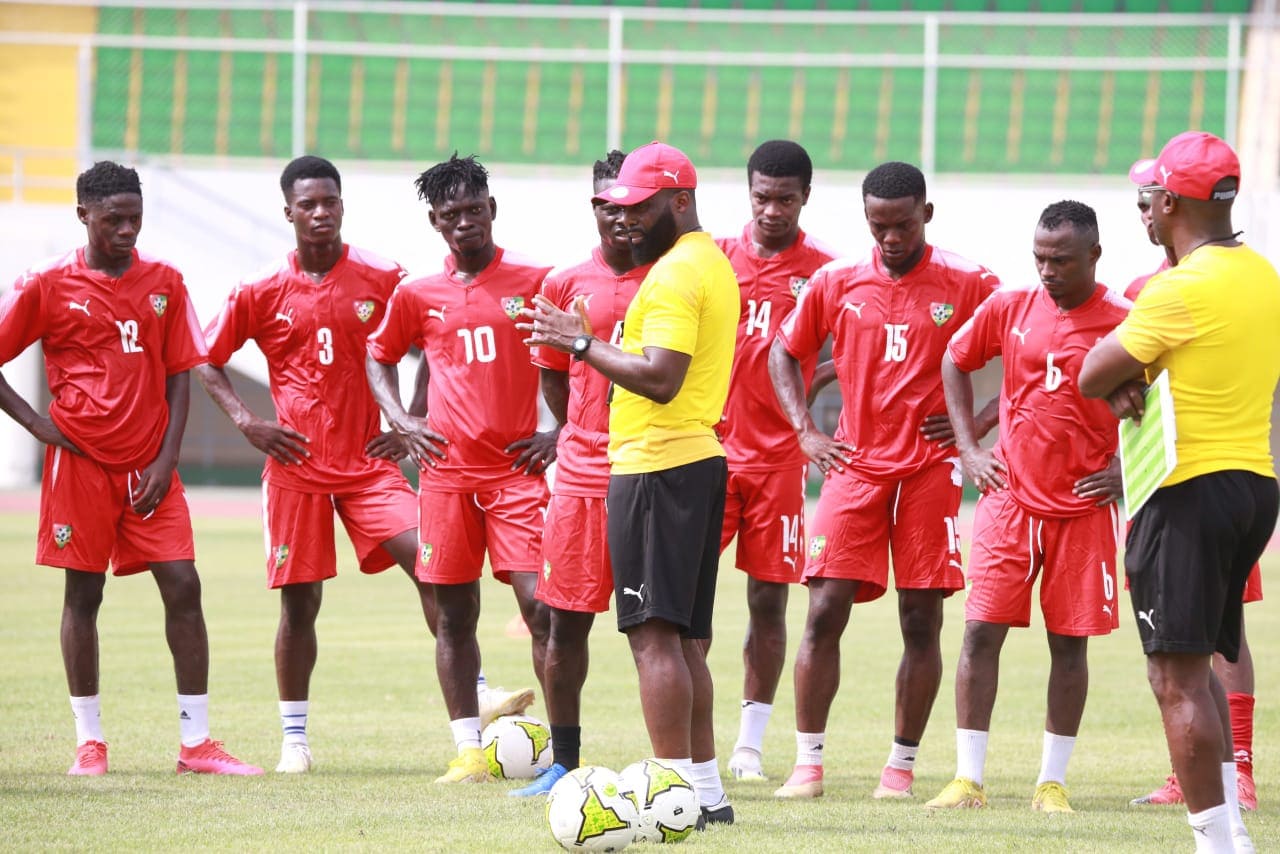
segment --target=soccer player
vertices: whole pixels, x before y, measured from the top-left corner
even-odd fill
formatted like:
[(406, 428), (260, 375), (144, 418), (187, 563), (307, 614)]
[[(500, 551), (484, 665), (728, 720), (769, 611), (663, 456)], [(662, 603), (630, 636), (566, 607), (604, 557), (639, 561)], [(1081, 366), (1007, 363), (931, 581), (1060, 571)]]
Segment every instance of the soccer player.
[[(288, 163), (281, 176), (285, 218), (294, 226), (296, 247), (280, 264), (240, 283), (206, 333), (210, 363), (195, 369), (207, 391), (253, 445), (267, 455), (263, 478), (267, 584), (281, 593), (281, 615), (274, 649), (283, 741), (277, 773), (306, 773), (313, 763), (306, 731), (310, 680), (317, 658), (316, 621), (321, 604), (324, 580), (335, 576), (334, 513), (338, 515), (352, 540), (363, 572), (377, 573), (397, 562), (414, 581), (429, 626), (434, 624), (435, 608), (429, 586), (413, 577), (417, 548), (417, 498), (396, 463), (406, 452), (397, 434), (380, 431), (379, 414), (363, 372), (367, 335), (379, 325), (390, 295), (405, 273), (399, 265), (342, 241), (341, 177), (331, 162), (306, 155)], [(251, 338), (267, 357), (276, 421), (267, 421), (252, 412), (233, 387), (223, 366)], [(532, 701), (532, 691), (524, 691), (518, 699)]]
[(1280, 500), (1269, 443), (1271, 405), (1280, 375), (1280, 276), (1266, 259), (1237, 240), (1230, 213), (1239, 188), (1240, 164), (1231, 146), (1212, 134), (1190, 131), (1173, 137), (1137, 179), (1152, 187), (1152, 221), (1159, 243), (1172, 250), (1176, 266), (1156, 276), (1144, 287), (1126, 320), (1090, 351), (1081, 370), (1080, 389), (1086, 396), (1106, 398), (1117, 416), (1142, 418), (1143, 380), (1167, 371), (1175, 421), (1176, 465), (1136, 514), (1127, 539), (1125, 563), (1137, 626), (1147, 660), (1148, 677), (1161, 712), (1172, 763), (1180, 785), (1198, 851), (1253, 851), (1253, 846), (1240, 815), (1229, 709), (1221, 682), (1210, 666), (1215, 650), (1231, 662), (1238, 660), (1243, 592), (1247, 578), (1274, 530)]
[[(1103, 402), (1082, 399), (1076, 386), (1080, 363), (1092, 344), (1115, 327), (1128, 312), (1128, 302), (1094, 279), (1100, 251), (1096, 213), (1086, 204), (1063, 200), (1042, 211), (1032, 248), (1040, 283), (1030, 287), (1006, 287), (996, 292), (952, 338), (942, 364), (944, 388), (963, 470), (983, 493), (976, 509), (965, 610), (965, 635), (956, 674), (957, 774), (927, 808), (985, 807), (984, 770), (991, 715), (996, 698), (1000, 650), (1011, 626), (1029, 626), (1032, 594), (1037, 574), (1051, 661), (1041, 769), (1031, 806), (1044, 812), (1072, 812), (1065, 787), (1066, 771), (1084, 709), (1088, 686), (1087, 638), (1110, 633), (1118, 624), (1115, 569), (1118, 516), (1115, 503), (1121, 492), (1115, 418)], [(999, 438), (993, 450), (980, 448), (975, 426), (971, 373), (999, 356), (1003, 361)]]
[[(537, 582), (536, 597), (548, 607), (550, 631), (544, 668), (548, 721), (552, 737), (553, 765), (527, 786), (510, 792), (514, 796), (545, 795), (562, 776), (580, 764), (580, 698), (588, 667), (588, 636), (596, 614), (608, 610), (614, 587), (607, 543), (609, 380), (582, 360), (550, 347), (537, 347), (533, 359), (540, 368), (544, 398), (561, 427), (557, 447), (556, 474), (542, 542), (544, 565)], [(582, 312), (590, 329), (597, 331), (614, 345), (620, 344), (625, 312), (651, 265), (637, 265), (632, 257), (630, 234), (623, 222), (623, 207), (593, 197), (592, 206), (600, 243), (588, 260), (571, 267), (554, 269), (543, 282), (542, 296), (564, 311)], [(593, 165), (593, 193), (598, 195), (614, 185), (625, 155), (615, 150)]]
[(698, 182), (694, 166), (682, 151), (655, 141), (627, 155), (615, 185), (595, 198), (623, 208), (622, 223), (630, 235), (634, 264), (654, 264), (626, 312), (621, 347), (593, 335), (579, 312), (564, 312), (540, 296), (525, 326), (529, 343), (575, 354), (613, 383), (609, 439), (608, 542), (613, 571), (618, 628), (627, 635), (639, 676), (641, 702), (654, 756), (671, 761), (692, 779), (702, 808), (700, 823), (732, 823), (735, 814), (724, 793), (716, 763), (712, 713), (713, 682), (706, 663), (705, 643), (710, 637), (727, 471), (714, 428), (722, 413), (731, 370), (740, 296), (730, 263), (698, 223), (694, 191)]
[[(741, 311), (728, 400), (718, 431), (725, 451), (729, 473), (721, 551), (737, 536), (736, 566), (747, 573), (748, 628), (743, 650), (744, 678), (739, 735), (728, 764), (729, 773), (736, 779), (765, 780), (762, 765), (763, 738), (785, 659), (788, 585), (799, 581), (803, 567), (804, 495), (807, 460), (779, 404), (768, 376), (768, 354), (779, 324), (795, 306), (796, 298), (814, 271), (835, 257), (835, 253), (800, 230), (800, 214), (810, 194), (812, 163), (804, 148), (791, 140), (771, 140), (760, 145), (749, 158), (747, 169), (752, 218), (739, 236), (716, 241), (732, 264), (741, 290)], [(804, 361), (805, 381), (811, 381), (817, 356)]]
[[(1242, 809), (1257, 810), (1257, 796), (1253, 772), (1254, 674), (1253, 661), (1241, 613), (1239, 659), (1234, 665), (1216, 650), (1212, 658), (1212, 666), (1225, 691), (1230, 711), (1234, 760), (1237, 767), (1238, 801)], [(1131, 801), (1131, 805), (1158, 804), (1180, 804), (1184, 802), (1176, 774), (1171, 772), (1163, 785), (1151, 792)], [(1139, 187), (1137, 205), (1148, 237), (1153, 245), (1160, 245), (1155, 235), (1151, 215), (1151, 203), (1156, 187), (1146, 184)], [(1155, 271), (1135, 278), (1125, 290), (1125, 297), (1134, 302), (1149, 279), (1172, 266), (1167, 248), (1166, 258)], [(1245, 585), (1243, 600), (1245, 604), (1263, 600), (1261, 569), (1255, 564)], [(1150, 158), (1136, 161), (1130, 171), (1131, 180), (1140, 175), (1152, 164)], [(1135, 183), (1143, 184), (1139, 176)]]
[[(925, 242), (925, 227), (934, 214), (920, 170), (906, 163), (888, 162), (874, 168), (863, 181), (864, 211), (875, 245), (870, 258), (860, 261), (834, 261), (815, 272), (794, 311), (783, 323), (771, 350), (769, 371), (783, 408), (806, 454), (827, 477), (810, 528), (804, 580), (809, 586), (808, 616), (796, 658), (797, 758), (792, 775), (774, 794), (784, 798), (818, 797), (823, 793), (823, 750), (827, 720), (840, 678), (840, 643), (853, 603), (874, 600), (886, 592), (891, 551), (905, 651), (897, 674), (894, 741), (875, 798), (911, 797), (915, 758), (942, 675), (940, 637), (944, 597), (964, 586), (956, 520), (961, 496), (961, 475), (944, 402), (939, 365), (948, 340), (999, 283), (986, 268)], [(829, 335), (833, 337), (833, 360), (844, 403), (835, 439), (819, 431), (807, 408), (801, 364), (820, 350)], [(989, 430), (995, 418), (988, 406), (981, 420)]]
[[(520, 308), (532, 301), (549, 269), (496, 247), (491, 230), (498, 206), (488, 190), (488, 172), (472, 157), (455, 156), (424, 171), (416, 181), (419, 195), (429, 206), (429, 220), (449, 248), (443, 272), (401, 284), (392, 295), (381, 325), (369, 340), (366, 366), (370, 387), (391, 428), (401, 435), (420, 469), (418, 578), (432, 586), (437, 606), (436, 667), (458, 753), (437, 783), (482, 782), (491, 779), (480, 745), (481, 721), (474, 686), (480, 666), (476, 627), (479, 612), (480, 578), (487, 550), (494, 577), (511, 585), (531, 636), (534, 670), (541, 683), (548, 630), (546, 608), (535, 600), (536, 573), (542, 568), (541, 535), (548, 494), (544, 471), (555, 456), (555, 433), (536, 433), (538, 374), (515, 324)], [(399, 398), (395, 367), (415, 343), (423, 349), (428, 378), (426, 417), (406, 413)]]
[(181, 742), (176, 771), (257, 776), (263, 770), (237, 760), (209, 737), (207, 680), (209, 655), (189, 510), (176, 468), (189, 404), (189, 370), (205, 361), (205, 345), (181, 275), (172, 265), (134, 249), (143, 220), (141, 185), (136, 170), (102, 160), (77, 177), (77, 216), (86, 227), (87, 245), (27, 270), (0, 302), (0, 365), (9, 362), (37, 340), (42, 344), (51, 399), (48, 416), (41, 415), (0, 377), (0, 407), (45, 445), (36, 562), (64, 570), (65, 587), (60, 640), (79, 746), (69, 775), (102, 775), (108, 772), (107, 746), (100, 721), (98, 615), (109, 567), (117, 576), (150, 571), (164, 605), (166, 638), (174, 661)]

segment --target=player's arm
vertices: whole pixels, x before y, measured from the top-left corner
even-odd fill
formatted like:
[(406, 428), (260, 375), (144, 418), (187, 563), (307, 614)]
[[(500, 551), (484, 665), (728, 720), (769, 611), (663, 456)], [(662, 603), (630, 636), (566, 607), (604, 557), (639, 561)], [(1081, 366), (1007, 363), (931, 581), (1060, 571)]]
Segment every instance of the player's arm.
[(188, 370), (169, 375), (166, 379), (165, 396), (168, 413), (168, 422), (157, 457), (141, 472), (132, 494), (133, 510), (140, 515), (146, 516), (153, 512), (166, 495), (179, 460), (181, 444), (189, 411), (190, 379)]
[[(365, 450), (370, 457), (387, 459), (394, 462), (398, 462), (407, 456), (410, 450), (403, 436), (393, 430), (381, 431), (367, 443)], [(408, 414), (419, 417), (425, 417), (427, 409), (427, 398), (429, 375), (426, 358), (422, 354), (415, 376), (415, 384), (412, 398), (408, 410)], [(397, 389), (399, 387), (398, 366), (392, 366)]]
[(797, 434), (800, 445), (807, 457), (815, 463), (824, 474), (830, 470), (843, 471), (843, 466), (851, 462), (854, 448), (846, 443), (838, 442), (818, 429), (809, 410), (806, 398), (801, 363), (787, 350), (782, 338), (778, 337), (774, 340), (769, 353), (768, 366), (769, 374), (781, 407), (785, 416)]
[(397, 365), (380, 363), (371, 355), (366, 355), (366, 374), (372, 394), (392, 429), (402, 437), (408, 449), (408, 453), (419, 467), (434, 467), (445, 457), (444, 446), (449, 443), (444, 437), (428, 429), (426, 418), (406, 412), (400, 400)]
[(1082, 498), (1093, 498), (1098, 506), (1104, 506), (1119, 500), (1123, 495), (1123, 482), (1119, 456), (1113, 456), (1105, 468), (1078, 480), (1073, 486), (1073, 493)]
[(821, 390), (836, 379), (834, 360), (828, 360), (817, 365), (806, 397), (806, 405), (811, 407)]
[(1113, 329), (1086, 354), (1078, 379), (1080, 393), (1087, 398), (1104, 398), (1118, 419), (1132, 418), (1139, 423), (1144, 411), (1144, 377), (1146, 365), (1125, 351)]
[(41, 443), (64, 448), (77, 454), (82, 453), (59, 429), (49, 417), (37, 413), (10, 385), (4, 377), (0, 374), (0, 408)]
[(224, 367), (204, 364), (195, 367), (194, 371), (207, 393), (253, 446), (283, 464), (301, 464), (311, 455), (305, 445), (310, 442), (307, 436), (273, 421), (265, 420), (253, 413), (235, 389)]
[[(668, 404), (682, 388), (692, 358), (690, 354), (659, 347), (645, 347), (641, 353), (628, 353), (600, 338), (595, 337), (582, 360), (619, 386), (661, 404)], [(576, 312), (563, 312), (542, 295), (536, 295), (533, 309), (523, 309), (524, 320), (516, 326), (530, 334), (525, 343), (531, 346), (547, 346), (565, 352), (572, 352), (572, 343), (578, 336), (587, 334), (588, 326), (581, 305)]]
[(991, 398), (975, 416), (975, 426), (977, 439), (982, 439), (993, 429), (999, 425), (999, 394)]
[(971, 374), (957, 367), (949, 352), (944, 354), (941, 370), (945, 397), (954, 433), (954, 441), (958, 451), (963, 469), (980, 491), (985, 492), (1002, 489), (1007, 485), (1004, 475), (1006, 468), (992, 451), (983, 448), (978, 444), (979, 430), (973, 408), (973, 390)]
[[(512, 443), (504, 450), (508, 453), (520, 452), (512, 464), (512, 470), (523, 470), (524, 474), (532, 475), (541, 473), (556, 459), (558, 438), (567, 416), (568, 382), (568, 372), (550, 371), (544, 368), (540, 372), (540, 384), (549, 408), (557, 422), (552, 430), (536, 432), (530, 436)], [(548, 391), (547, 374), (560, 374), (563, 378), (563, 395), (556, 399), (557, 390)]]
[(567, 413), (569, 394), (569, 375), (567, 371), (560, 371), (545, 367), (540, 369), (540, 383), (544, 399), (551, 413), (556, 420), (558, 425), (564, 425), (567, 421)]

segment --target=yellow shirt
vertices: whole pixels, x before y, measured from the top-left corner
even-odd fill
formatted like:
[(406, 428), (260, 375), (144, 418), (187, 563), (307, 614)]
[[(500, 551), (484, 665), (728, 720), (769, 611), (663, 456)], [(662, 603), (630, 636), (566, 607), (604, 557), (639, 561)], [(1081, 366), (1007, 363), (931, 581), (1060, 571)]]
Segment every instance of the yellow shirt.
[(724, 454), (714, 431), (724, 409), (733, 359), (740, 306), (739, 288), (729, 261), (706, 232), (684, 233), (649, 272), (625, 314), (622, 347), (627, 353), (641, 353), (645, 347), (656, 347), (691, 355), (691, 361), (682, 386), (669, 404), (661, 404), (617, 386), (614, 390), (610, 413), (609, 457), (613, 474), (634, 474), (664, 470)]
[(1274, 478), (1269, 439), (1272, 399), (1280, 374), (1280, 277), (1268, 261), (1249, 247), (1203, 246), (1181, 260), (1177, 266), (1154, 276), (1142, 291), (1129, 315), (1116, 330), (1120, 345), (1137, 360), (1148, 364), (1148, 380), (1168, 369), (1175, 412), (1177, 465), (1162, 486), (1169, 486), (1206, 473), (1239, 469)]

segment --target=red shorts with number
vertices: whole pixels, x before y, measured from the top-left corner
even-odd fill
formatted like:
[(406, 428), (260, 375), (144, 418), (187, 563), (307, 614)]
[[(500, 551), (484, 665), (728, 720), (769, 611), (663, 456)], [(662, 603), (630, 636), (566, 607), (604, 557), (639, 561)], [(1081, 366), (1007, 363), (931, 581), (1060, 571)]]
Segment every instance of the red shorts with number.
[(1029, 626), (1033, 585), (1040, 575), (1040, 602), (1046, 630), (1058, 635), (1082, 637), (1108, 634), (1119, 626), (1116, 573), (1119, 512), (1115, 504), (1097, 508), (1082, 516), (1064, 518), (1036, 517), (1017, 504), (1005, 490), (986, 494), (978, 500), (973, 525), (974, 533), (968, 568), (969, 586), (965, 607), (965, 619), (1021, 627)]
[(292, 490), (263, 481), (263, 519), (268, 587), (274, 589), (285, 585), (318, 582), (337, 575), (334, 516), (340, 518), (354, 547), (362, 573), (377, 573), (391, 566), (396, 562), (381, 544), (417, 527), (417, 498), (410, 485), (398, 471), (388, 473), (350, 493), (311, 493)]
[(175, 470), (167, 493), (153, 512), (144, 517), (132, 510), (130, 492), (136, 487), (140, 472), (110, 472), (89, 458), (50, 446), (46, 448), (42, 477), (36, 560), (41, 565), (105, 574), (109, 566), (115, 575), (127, 575), (147, 570), (149, 564), (174, 561), (193, 561), (195, 554), (190, 514), (182, 484)]
[(724, 518), (720, 542), (722, 552), (737, 535), (736, 566), (757, 580), (777, 583), (800, 582), (803, 569), (805, 467), (771, 471), (729, 471)]
[[(1261, 575), (1260, 564), (1255, 563), (1247, 578), (1242, 596), (1242, 603), (1250, 603), (1263, 600), (1263, 588)], [(1124, 590), (1130, 589), (1127, 574), (1124, 578)], [(1132, 520), (1126, 524), (1126, 533), (1132, 526)]]
[(607, 511), (605, 497), (586, 497), (552, 494), (547, 508), (542, 543), (543, 566), (538, 578), (535, 597), (548, 605), (562, 610), (587, 613), (601, 613), (609, 610), (614, 587), (607, 537)]
[(803, 580), (826, 578), (859, 581), (855, 602), (877, 600), (887, 590), (890, 552), (893, 559), (895, 588), (941, 590), (949, 594), (964, 587), (957, 517), (961, 499), (961, 478), (958, 459), (942, 461), (900, 481), (880, 483), (860, 480), (848, 470), (828, 473), (809, 529), (808, 550)]
[(486, 549), (493, 574), (500, 581), (510, 584), (510, 573), (537, 572), (542, 568), (542, 535), (549, 494), (544, 477), (521, 475), (490, 489), (466, 493), (419, 491), (419, 538), (421, 545), (416, 570), (419, 580), (437, 584), (457, 584), (474, 582), (481, 577)]

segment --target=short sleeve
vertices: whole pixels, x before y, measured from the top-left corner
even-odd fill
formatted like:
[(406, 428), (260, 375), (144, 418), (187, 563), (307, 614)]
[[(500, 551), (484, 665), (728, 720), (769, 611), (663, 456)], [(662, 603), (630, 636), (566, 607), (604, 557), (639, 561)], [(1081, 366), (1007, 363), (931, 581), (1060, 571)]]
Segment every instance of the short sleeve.
[(640, 348), (655, 347), (693, 355), (697, 344), (701, 298), (701, 277), (694, 268), (686, 264), (673, 264), (661, 277), (653, 279), (648, 286), (644, 308), (644, 322), (639, 341)]
[(811, 278), (798, 297), (796, 306), (784, 319), (778, 330), (778, 335), (787, 351), (795, 358), (802, 361), (813, 356), (819, 352), (831, 331), (827, 321), (825, 308), (832, 285), (828, 271), (821, 267)]
[(28, 272), (15, 281), (13, 287), (0, 298), (0, 364), (7, 363), (15, 358), (44, 334), (43, 295), (40, 277), (36, 274)]
[[(564, 311), (569, 311), (571, 300), (569, 294), (570, 282), (554, 271), (544, 278), (539, 292), (554, 305)], [(548, 347), (531, 347), (531, 356), (533, 363), (541, 368), (563, 372), (567, 372), (571, 364), (570, 354)]]
[(415, 343), (422, 343), (420, 316), (415, 295), (410, 289), (402, 285), (393, 292), (388, 302), (386, 313), (379, 328), (368, 338), (367, 353), (377, 361), (384, 364), (397, 364)]
[(951, 339), (948, 345), (948, 353), (955, 364), (961, 371), (970, 372), (978, 370), (993, 358), (1001, 354), (1003, 329), (1002, 319), (1005, 302), (997, 293), (980, 304), (972, 317), (964, 323)]
[(181, 276), (177, 276), (170, 298), (174, 304), (170, 305), (166, 311), (167, 324), (164, 357), (166, 374), (171, 376), (208, 362), (205, 339), (187, 290)]
[(1196, 337), (1196, 326), (1191, 312), (1183, 298), (1176, 273), (1172, 270), (1153, 277), (1142, 290), (1127, 317), (1116, 329), (1117, 339), (1126, 352), (1142, 364), (1152, 364), (1164, 353), (1182, 345)]
[(249, 284), (241, 284), (230, 293), (217, 318), (209, 324), (204, 333), (210, 364), (216, 367), (223, 367), (240, 347), (255, 334), (254, 292)]

